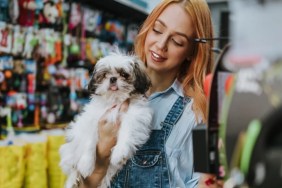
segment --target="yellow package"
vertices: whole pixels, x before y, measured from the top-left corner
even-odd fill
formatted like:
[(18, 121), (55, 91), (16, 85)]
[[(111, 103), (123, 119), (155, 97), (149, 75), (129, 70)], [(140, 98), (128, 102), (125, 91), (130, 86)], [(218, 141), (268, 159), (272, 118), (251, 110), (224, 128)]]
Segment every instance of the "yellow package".
[(59, 149), (61, 145), (65, 143), (65, 136), (61, 135), (50, 135), (48, 137), (47, 145), (47, 150), (48, 170), (48, 180), (49, 188), (63, 188), (65, 183), (66, 177), (63, 173), (59, 165), (60, 161)]
[(46, 161), (47, 155), (47, 142), (45, 141), (46, 142), (31, 143), (27, 143), (26, 146), (26, 158), (25, 156), (26, 164), (26, 169), (24, 183), (24, 188), (47, 188), (48, 186), (47, 173), (47, 159)]
[(23, 184), (25, 171), (25, 164), (24, 160), (25, 150), (25, 146), (18, 146), (13, 145), (9, 146), (0, 146), (0, 187), (3, 188), (21, 188)]

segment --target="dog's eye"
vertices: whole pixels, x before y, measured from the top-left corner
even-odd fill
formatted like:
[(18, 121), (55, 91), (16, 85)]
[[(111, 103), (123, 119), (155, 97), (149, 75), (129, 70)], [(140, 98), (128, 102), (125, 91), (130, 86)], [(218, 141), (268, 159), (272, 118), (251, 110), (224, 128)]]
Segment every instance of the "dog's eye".
[(98, 83), (102, 82), (102, 80), (106, 77), (106, 73), (105, 72), (101, 72), (101, 73), (96, 74), (95, 73), (94, 78), (97, 82)]
[(129, 76), (130, 75), (125, 72), (121, 72), (120, 75), (125, 78), (127, 79)]
[(106, 72), (101, 72), (99, 75), (100, 78), (105, 78), (107, 74)]

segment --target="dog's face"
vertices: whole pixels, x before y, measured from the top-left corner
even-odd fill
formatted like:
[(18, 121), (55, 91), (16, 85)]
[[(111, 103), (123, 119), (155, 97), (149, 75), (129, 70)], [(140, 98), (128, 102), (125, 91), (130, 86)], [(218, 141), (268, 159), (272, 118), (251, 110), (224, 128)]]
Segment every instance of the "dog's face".
[(95, 66), (92, 77), (89, 83), (88, 87), (88, 91), (92, 94), (100, 95), (109, 98), (122, 98), (126, 99), (132, 94), (136, 93), (143, 94), (148, 90), (151, 84), (149, 78), (145, 72), (144, 64), (140, 60), (133, 56), (129, 56), (117, 53), (113, 53), (113, 54), (106, 56), (98, 61)]

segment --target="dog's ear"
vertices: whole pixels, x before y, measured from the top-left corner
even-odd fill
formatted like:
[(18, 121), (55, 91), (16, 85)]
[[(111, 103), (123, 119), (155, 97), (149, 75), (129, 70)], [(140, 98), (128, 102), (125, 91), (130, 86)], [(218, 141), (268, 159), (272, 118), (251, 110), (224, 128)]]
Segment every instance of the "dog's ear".
[(95, 66), (91, 77), (88, 84), (87, 89), (90, 95), (91, 94), (95, 94), (95, 92), (97, 88), (95, 81), (96, 79), (95, 80), (95, 75), (97, 71), (96, 72)]
[(142, 61), (137, 58), (135, 60), (134, 58), (133, 71), (134, 69), (135, 78), (134, 85), (135, 89), (135, 93), (145, 94), (145, 93), (149, 88), (151, 86), (151, 82), (149, 77), (146, 73), (145, 70), (145, 66)]

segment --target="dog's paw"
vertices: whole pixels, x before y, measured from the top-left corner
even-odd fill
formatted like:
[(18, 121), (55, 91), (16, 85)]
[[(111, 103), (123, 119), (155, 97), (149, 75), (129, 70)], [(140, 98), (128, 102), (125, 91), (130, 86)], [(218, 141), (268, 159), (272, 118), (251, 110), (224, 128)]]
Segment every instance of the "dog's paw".
[(61, 161), (59, 164), (60, 167), (64, 173), (69, 174), (72, 169), (72, 166), (68, 164), (64, 161)]
[(121, 152), (117, 150), (117, 148), (115, 147), (112, 152), (110, 160), (110, 163), (115, 166), (117, 166), (120, 162), (122, 160), (123, 156)]
[(84, 155), (79, 161), (77, 165), (77, 168), (81, 175), (85, 178), (89, 176), (93, 173), (95, 167), (94, 158), (93, 156), (88, 156)]
[(121, 165), (125, 164), (127, 159), (125, 155), (122, 154), (117, 151), (114, 151), (111, 156), (110, 163), (114, 166), (116, 167)]
[(64, 157), (66, 158), (62, 158), (59, 164), (59, 165), (64, 173), (69, 174), (70, 174), (73, 169), (74, 165), (75, 167), (74, 160), (68, 157)]
[(65, 188), (73, 188), (76, 182), (76, 180), (78, 176), (78, 174), (76, 170), (73, 170), (69, 175), (65, 183)]

